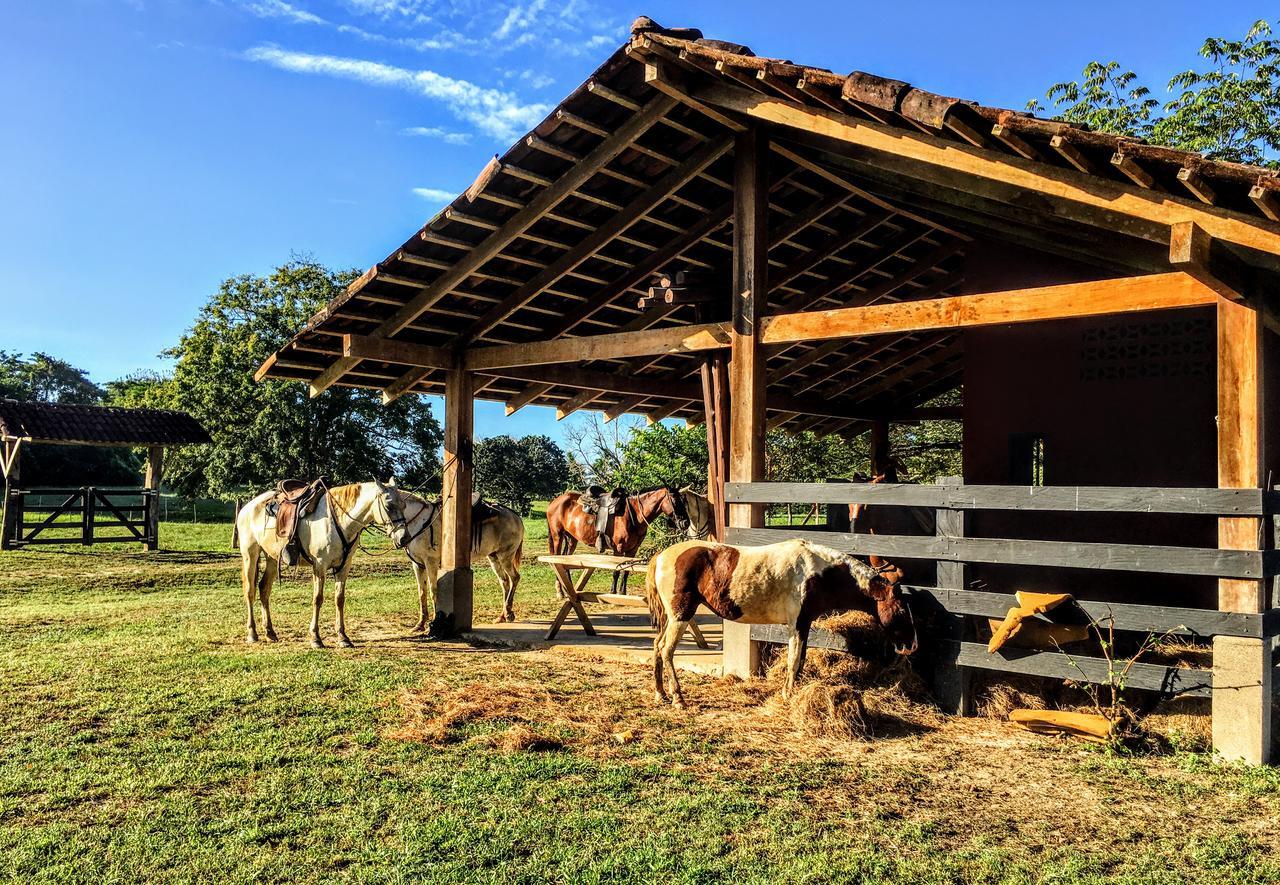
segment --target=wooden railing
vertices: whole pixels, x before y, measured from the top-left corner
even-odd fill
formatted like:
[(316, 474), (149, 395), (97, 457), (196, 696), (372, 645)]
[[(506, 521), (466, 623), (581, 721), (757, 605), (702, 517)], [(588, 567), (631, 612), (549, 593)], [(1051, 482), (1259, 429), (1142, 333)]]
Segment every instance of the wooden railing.
[[(1259, 489), (1219, 489), (973, 486), (946, 479), (938, 485), (833, 483), (727, 483), (726, 500), (730, 503), (770, 504), (800, 502), (834, 505), (862, 504), (933, 509), (937, 532), (932, 535), (877, 535), (831, 531), (798, 531), (790, 527), (729, 528), (726, 540), (736, 544), (765, 544), (798, 537), (854, 554), (938, 562), (938, 586), (905, 588), (913, 609), (933, 614), (931, 621), (942, 626), (927, 638), (927, 658), (939, 673), (940, 702), (961, 712), (967, 704), (963, 670), (971, 668), (1107, 683), (1109, 663), (1101, 657), (1067, 655), (1060, 652), (1008, 648), (991, 655), (984, 644), (973, 641), (967, 617), (1002, 618), (1015, 603), (1013, 595), (968, 589), (967, 565), (972, 563), (1203, 576), (1209, 578), (1265, 580), (1280, 574), (1277, 551), (981, 537), (968, 537), (966, 516), (975, 511), (1046, 511), (1076, 513), (1183, 514), (1213, 517), (1271, 517), (1278, 511), (1276, 493)], [(1109, 624), (1116, 630), (1160, 634), (1168, 632), (1199, 637), (1227, 636), (1263, 639), (1280, 634), (1280, 609), (1258, 614), (1180, 607), (1080, 600), (1075, 616)], [(1212, 671), (1139, 663), (1130, 670), (1127, 685), (1179, 695), (1208, 696), (1213, 688)], [(751, 630), (752, 641), (785, 642), (785, 628), (759, 625)], [(818, 647), (845, 648), (842, 638), (818, 633), (810, 641)]]

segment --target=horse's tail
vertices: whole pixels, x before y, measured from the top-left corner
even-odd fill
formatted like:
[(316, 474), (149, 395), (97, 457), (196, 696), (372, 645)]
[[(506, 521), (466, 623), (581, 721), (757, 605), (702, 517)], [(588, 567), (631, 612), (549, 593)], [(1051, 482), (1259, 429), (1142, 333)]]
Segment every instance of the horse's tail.
[(513, 562), (514, 566), (517, 570), (521, 568), (522, 561), (523, 539), (522, 539), (515, 549), (513, 556)]
[(659, 634), (665, 631), (667, 623), (667, 614), (658, 591), (656, 573), (659, 555), (655, 554), (649, 561), (646, 573), (645, 588), (645, 597), (650, 616), (650, 623)]

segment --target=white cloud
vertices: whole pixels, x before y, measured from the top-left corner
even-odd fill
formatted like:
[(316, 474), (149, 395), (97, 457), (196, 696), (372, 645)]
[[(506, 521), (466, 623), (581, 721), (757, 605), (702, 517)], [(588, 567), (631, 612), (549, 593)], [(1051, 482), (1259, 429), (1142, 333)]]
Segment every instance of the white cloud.
[(270, 46), (259, 46), (245, 52), (246, 59), (296, 73), (330, 76), (380, 86), (398, 88), (444, 104), (455, 116), (473, 125), (481, 132), (498, 140), (509, 141), (529, 130), (546, 115), (550, 107), (542, 103), (523, 103), (515, 93), (480, 86), (468, 81), (449, 77), (430, 70), (412, 70), (366, 60), (293, 52)]
[(293, 23), (302, 24), (324, 25), (329, 24), (326, 20), (304, 9), (295, 6), (283, 0), (257, 0), (244, 5), (246, 10), (261, 18), (282, 19)]
[(429, 127), (418, 126), (401, 129), (400, 134), (408, 136), (421, 137), (441, 140), (448, 144), (457, 145), (465, 145), (471, 142), (471, 133), (446, 130), (442, 127)]
[(436, 188), (422, 187), (412, 188), (412, 193), (433, 203), (451, 203), (456, 196), (455, 192)]
[(537, 23), (538, 18), (547, 5), (547, 0), (534, 0), (526, 5), (517, 4), (511, 7), (493, 35), (495, 39), (506, 39), (514, 33), (530, 31)]

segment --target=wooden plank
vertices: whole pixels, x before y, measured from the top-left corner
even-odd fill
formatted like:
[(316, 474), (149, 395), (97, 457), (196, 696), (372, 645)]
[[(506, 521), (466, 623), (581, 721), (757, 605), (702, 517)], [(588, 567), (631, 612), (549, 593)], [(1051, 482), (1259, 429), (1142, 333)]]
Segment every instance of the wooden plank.
[(905, 302), (778, 315), (766, 318), (761, 339), (769, 345), (931, 330), (954, 329), (1210, 305), (1218, 296), (1201, 282), (1182, 272), (1143, 276)]
[[(1180, 635), (1207, 637), (1219, 635), (1262, 638), (1267, 627), (1264, 615), (1170, 606), (1118, 603), (1077, 599), (1070, 608), (1077, 606), (1091, 619), (1105, 625), (1108, 618), (1114, 618), (1116, 630), (1161, 634), (1170, 631)], [(908, 597), (930, 597), (952, 614), (989, 618), (1001, 618), (1017, 604), (1014, 594), (942, 587), (926, 587), (911, 585), (903, 588)], [(1045, 620), (1058, 621), (1071, 617), (1073, 611), (1067, 610), (1050, 614)]]
[(620, 359), (630, 357), (697, 352), (727, 347), (730, 343), (729, 331), (724, 323), (709, 323), (697, 325), (679, 326), (526, 343), (466, 349), (463, 358), (465, 367), (473, 372), (510, 367), (574, 362), (598, 359)]
[[(1001, 192), (1004, 200), (1016, 200), (1011, 191), (1032, 192), (1055, 202), (1057, 215), (1113, 230), (1126, 229), (1157, 242), (1167, 242), (1167, 226), (1180, 221), (1194, 220), (1217, 238), (1271, 255), (1280, 254), (1280, 226), (1232, 210), (1202, 204), (1183, 198), (940, 138), (862, 120), (828, 110), (797, 106), (782, 100), (755, 94), (729, 84), (717, 83), (694, 89), (692, 98), (761, 121), (816, 134), (858, 146), (871, 153), (903, 159), (956, 176), (995, 183), (1009, 189)], [(1136, 222), (1125, 226), (1123, 218)]]
[[(1109, 662), (1101, 658), (1006, 647), (995, 654), (988, 654), (985, 644), (974, 642), (954, 642), (943, 640), (939, 642), (952, 657), (959, 666), (1060, 679), (1082, 679), (1101, 684), (1108, 683)], [(1180, 668), (1138, 662), (1130, 668), (1125, 682), (1128, 687), (1190, 697), (1211, 697), (1213, 684), (1212, 672), (1204, 669)]]
[(505, 403), (505, 415), (510, 416), (534, 400), (548, 392), (554, 385), (550, 383), (533, 383)]
[[(470, 252), (458, 259), (451, 269), (429, 284), (374, 330), (373, 337), (389, 337), (401, 331), (542, 218), (547, 212), (582, 186), (676, 105), (676, 101), (668, 96), (657, 96), (616, 129), (614, 134), (559, 176), (552, 185), (544, 189)], [(316, 396), (336, 382), (359, 362), (358, 358), (344, 356), (335, 361), (310, 384), (311, 395)], [(348, 291), (358, 291), (365, 284), (358, 280)], [(392, 399), (403, 392), (388, 387)], [(404, 384), (405, 391), (416, 382)]]
[(741, 528), (729, 530), (730, 543), (754, 545), (769, 544), (791, 539), (801, 539), (856, 555), (878, 555), (892, 561), (896, 557), (972, 563), (1021, 565), (1169, 574), (1183, 574), (1261, 580), (1275, 571), (1273, 558), (1256, 551), (1020, 539), (853, 534), (804, 531), (776, 528)]
[[(935, 696), (945, 711), (958, 715), (972, 714), (971, 676), (966, 669), (948, 661), (934, 659), (932, 683)], [(939, 508), (935, 512), (935, 534), (940, 537), (961, 538), (968, 534), (968, 514), (963, 509)], [(969, 587), (969, 567), (965, 562), (937, 562), (936, 567), (936, 582), (938, 586), (965, 588)], [(936, 618), (937, 627), (942, 637), (959, 642), (967, 638), (966, 631), (970, 629), (964, 617), (952, 607), (944, 605), (947, 615)], [(949, 488), (962, 485), (961, 476), (942, 477), (942, 485)], [(935, 649), (927, 649), (928, 653), (933, 654)]]
[(968, 510), (1007, 510), (1089, 512), (1163, 513), (1245, 516), (1260, 516), (1276, 510), (1275, 496), (1259, 489), (1208, 489), (1094, 486), (1075, 487), (980, 485), (835, 483), (737, 482), (729, 484), (725, 492), (731, 501), (773, 504), (799, 502), (827, 504), (871, 504)]
[(457, 358), (454, 352), (446, 348), (437, 347), (363, 335), (343, 334), (342, 339), (342, 350), (343, 356), (389, 363), (437, 369), (451, 369), (456, 363)]
[[(786, 645), (790, 637), (790, 629), (784, 625), (766, 624), (752, 624), (749, 628), (751, 641)], [(807, 645), (811, 648), (817, 648), (844, 652), (848, 652), (848, 642), (843, 637), (820, 628), (811, 628)]]

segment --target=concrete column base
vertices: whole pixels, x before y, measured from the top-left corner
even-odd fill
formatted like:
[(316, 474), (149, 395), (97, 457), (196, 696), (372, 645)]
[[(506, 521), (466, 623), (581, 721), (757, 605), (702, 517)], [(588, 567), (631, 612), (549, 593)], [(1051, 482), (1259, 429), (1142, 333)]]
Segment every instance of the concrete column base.
[(1265, 764), (1272, 759), (1272, 685), (1273, 671), (1268, 640), (1222, 636), (1213, 638), (1213, 657), (1212, 733), (1214, 750), (1230, 761), (1241, 761), (1251, 764)]
[(723, 673), (727, 676), (731, 675), (744, 679), (748, 679), (759, 675), (761, 643), (752, 641), (750, 637), (750, 625), (726, 620), (723, 624)]

